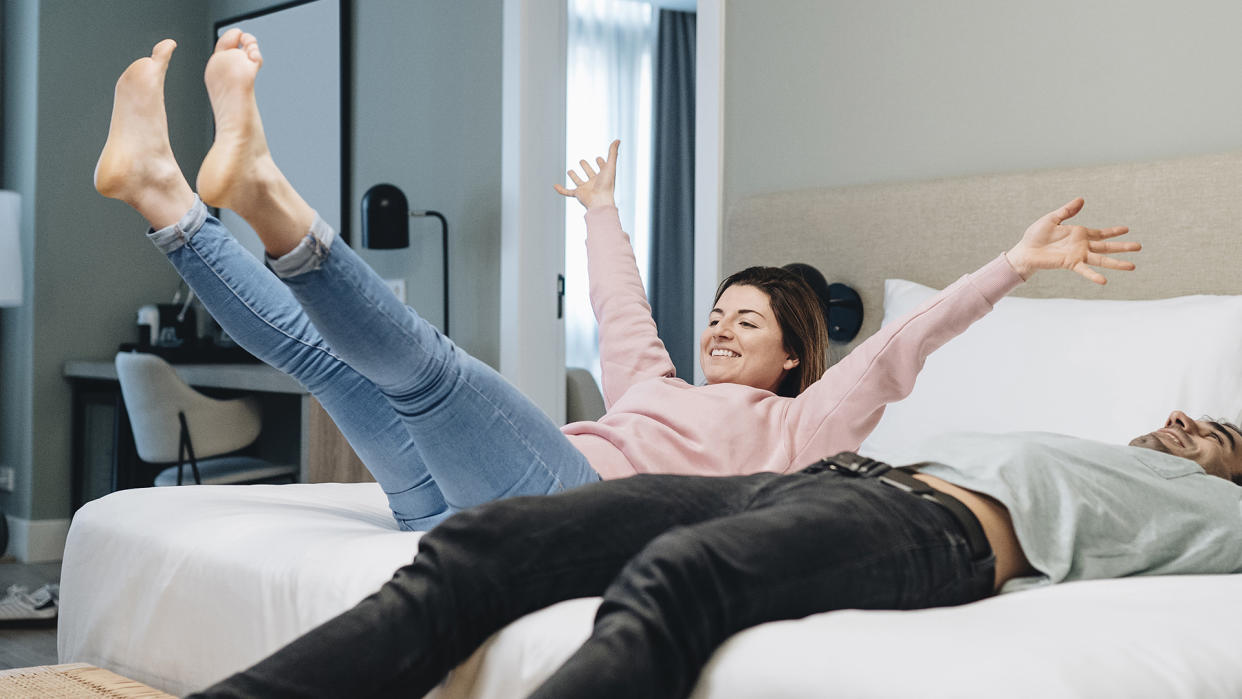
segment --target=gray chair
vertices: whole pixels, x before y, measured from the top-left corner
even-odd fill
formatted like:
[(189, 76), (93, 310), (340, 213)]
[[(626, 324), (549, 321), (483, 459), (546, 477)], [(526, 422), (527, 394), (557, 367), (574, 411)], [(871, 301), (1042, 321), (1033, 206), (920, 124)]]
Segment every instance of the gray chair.
[(117, 353), (115, 362), (124, 402), (129, 416), (138, 456), (144, 461), (154, 464), (173, 464), (156, 475), (156, 486), (181, 485), (185, 480), (185, 471), (188, 466), (195, 484), (287, 483), (296, 480), (297, 466), (279, 465), (251, 456), (231, 454), (252, 444), (260, 434), (262, 422), (257, 400), (252, 397), (224, 400), (209, 398), (186, 384), (168, 362), (153, 354), (135, 353)]
[(588, 421), (597, 420), (605, 414), (606, 410), (601, 391), (592, 374), (584, 368), (568, 367), (566, 371), (567, 392), (566, 397), (566, 412), (567, 422)]

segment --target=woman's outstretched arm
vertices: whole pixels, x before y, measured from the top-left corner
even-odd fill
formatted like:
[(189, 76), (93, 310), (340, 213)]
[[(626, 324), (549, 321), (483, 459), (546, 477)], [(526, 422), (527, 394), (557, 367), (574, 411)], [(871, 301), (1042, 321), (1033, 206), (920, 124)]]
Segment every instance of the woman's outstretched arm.
[(793, 468), (800, 468), (826, 453), (856, 449), (877, 424), (886, 405), (905, 398), (913, 389), (917, 375), (929, 355), (989, 312), (995, 303), (1040, 269), (1068, 269), (1095, 283), (1105, 283), (1105, 277), (1092, 267), (1126, 271), (1134, 269), (1134, 264), (1108, 256), (1114, 253), (1139, 251), (1140, 243), (1110, 240), (1129, 232), (1126, 226), (1096, 229), (1064, 223), (1082, 210), (1084, 201), (1079, 198), (1033, 222), (1015, 246), (972, 274), (965, 275), (906, 316), (886, 325), (826, 372), (823, 377), (792, 402), (786, 417)]
[(572, 169), (567, 174), (576, 187), (571, 190), (557, 183), (554, 188), (563, 196), (576, 198), (586, 209), (588, 274), (591, 301), (599, 327), (599, 339), (604, 398), (608, 408), (635, 383), (646, 379), (675, 376), (675, 370), (667, 351), (658, 335), (628, 236), (622, 229), (613, 196), (619, 141), (612, 141), (607, 158), (596, 157), (597, 172), (586, 159), (579, 162), (584, 176)]

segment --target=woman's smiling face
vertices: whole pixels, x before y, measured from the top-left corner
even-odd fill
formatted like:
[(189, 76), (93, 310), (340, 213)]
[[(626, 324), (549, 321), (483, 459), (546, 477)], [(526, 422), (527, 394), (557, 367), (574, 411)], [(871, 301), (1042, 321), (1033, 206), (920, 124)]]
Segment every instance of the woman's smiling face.
[(772, 311), (768, 295), (757, 287), (746, 285), (734, 285), (725, 289), (710, 313), (708, 323), (700, 338), (700, 361), (708, 384), (736, 383), (775, 392), (788, 371), (798, 365), (799, 360), (791, 356), (785, 347), (784, 338), (778, 321)]

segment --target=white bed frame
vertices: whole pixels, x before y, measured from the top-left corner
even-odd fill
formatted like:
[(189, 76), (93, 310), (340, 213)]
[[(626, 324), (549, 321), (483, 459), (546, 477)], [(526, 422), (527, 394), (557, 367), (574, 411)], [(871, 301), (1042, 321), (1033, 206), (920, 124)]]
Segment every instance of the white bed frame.
[[(190, 692), (253, 662), (371, 592), (414, 554), (419, 534), (397, 532), (375, 484), (197, 487), (119, 492), (86, 505), (73, 520), (62, 575), (59, 661), (93, 663), (174, 693)], [(1235, 662), (1242, 619), (1242, 575), (1161, 577), (1074, 583), (984, 600), (964, 607), (906, 612), (843, 611), (757, 627), (734, 636), (716, 653), (695, 690), (694, 697), (1049, 697), (1242, 697), (1242, 664)], [(1032, 220), (1079, 194), (1088, 200), (1080, 222), (1100, 226), (1128, 223), (1145, 246), (1140, 273), (1113, 276), (1109, 286), (1096, 290), (1069, 275), (1043, 275), (1022, 289), (1022, 295), (1151, 298), (1198, 293), (1242, 293), (1242, 275), (1236, 270), (1242, 217), (1242, 152), (1160, 162), (766, 195), (741, 201), (727, 217), (725, 268), (803, 261), (860, 290), (866, 308), (863, 336), (878, 327), (883, 279), (898, 276), (941, 287), (1009, 247)], [(551, 673), (587, 635), (597, 600), (574, 600), (531, 615), (502, 630), (432, 693), (439, 697), (521, 697)]]

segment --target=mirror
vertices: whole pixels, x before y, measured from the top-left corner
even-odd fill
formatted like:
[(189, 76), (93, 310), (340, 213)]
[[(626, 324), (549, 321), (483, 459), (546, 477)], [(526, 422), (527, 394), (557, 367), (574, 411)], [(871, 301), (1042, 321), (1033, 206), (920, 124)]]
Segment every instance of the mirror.
[[(350, 239), (345, 225), (350, 221), (348, 124), (349, 60), (348, 21), (349, 9), (347, 0), (302, 0), (216, 22), (214, 40), (233, 26), (258, 36), (264, 61), (256, 82), (256, 93), (269, 147), (277, 164), (299, 193), (348, 243)], [(262, 246), (253, 230), (231, 210), (220, 210), (219, 218), (251, 252), (262, 258)]]

